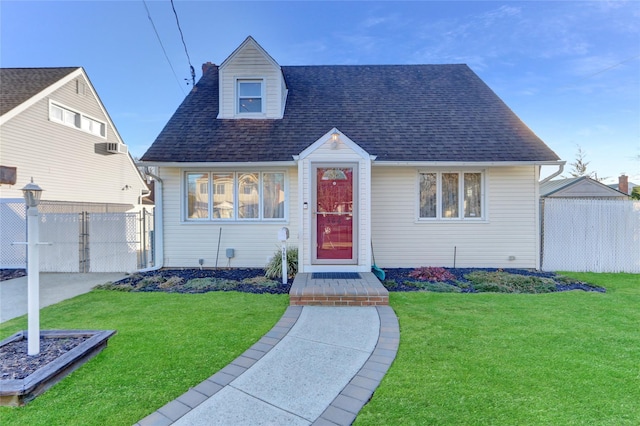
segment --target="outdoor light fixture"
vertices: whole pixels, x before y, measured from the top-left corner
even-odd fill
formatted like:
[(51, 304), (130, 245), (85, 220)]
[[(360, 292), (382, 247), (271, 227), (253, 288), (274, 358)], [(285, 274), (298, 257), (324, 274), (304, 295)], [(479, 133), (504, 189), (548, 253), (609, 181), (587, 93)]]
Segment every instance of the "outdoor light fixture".
[(40, 354), (39, 300), (39, 217), (38, 206), (40, 202), (40, 198), (43, 190), (33, 182), (33, 178), (31, 178), (31, 182), (22, 189), (25, 202), (27, 206), (27, 246), (28, 312), (28, 355), (32, 356)]
[(337, 149), (338, 147), (339, 139), (340, 135), (338, 131), (334, 131), (331, 135), (331, 139), (332, 141), (331, 145), (331, 149)]
[(32, 207), (36, 207), (39, 205), (41, 196), (43, 190), (39, 186), (33, 182), (33, 178), (31, 178), (31, 182), (26, 185), (22, 190), (26, 205), (30, 208)]

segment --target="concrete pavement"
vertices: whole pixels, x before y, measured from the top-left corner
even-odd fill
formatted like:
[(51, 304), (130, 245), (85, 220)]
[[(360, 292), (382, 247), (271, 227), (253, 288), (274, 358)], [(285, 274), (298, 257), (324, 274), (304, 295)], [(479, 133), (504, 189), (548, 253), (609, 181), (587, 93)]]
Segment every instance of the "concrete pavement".
[(272, 330), (233, 362), (181, 396), (140, 421), (136, 426), (163, 425), (195, 426), (202, 425), (351, 425), (360, 410), (369, 400), (395, 358), (399, 342), (399, 330), (397, 318), (389, 306), (359, 307), (291, 306)]
[[(45, 307), (90, 291), (94, 286), (126, 277), (125, 273), (40, 273), (40, 308)], [(27, 313), (27, 288), (28, 278), (26, 276), (9, 280), (0, 281), (0, 323)]]
[[(396, 356), (399, 343), (399, 329), (397, 317), (389, 306), (290, 306), (273, 329), (230, 364), (187, 392), (138, 422), (139, 426), (176, 424), (182, 426), (215, 425), (350, 425), (364, 405), (368, 402)], [(96, 285), (124, 278), (126, 274), (82, 274), (40, 273), (40, 306), (44, 307), (89, 291)], [(27, 276), (0, 282), (0, 323), (27, 313)]]

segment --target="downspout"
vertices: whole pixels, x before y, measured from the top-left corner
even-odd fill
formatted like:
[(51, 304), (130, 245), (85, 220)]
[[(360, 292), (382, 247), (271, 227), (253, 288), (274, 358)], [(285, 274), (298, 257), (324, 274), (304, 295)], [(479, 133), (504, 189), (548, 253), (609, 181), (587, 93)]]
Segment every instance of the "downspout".
[(539, 185), (541, 185), (549, 181), (554, 178), (563, 173), (565, 164), (566, 164), (566, 161), (563, 161), (559, 163), (559, 169), (554, 173), (539, 182)]
[[(563, 173), (566, 160), (559, 163), (558, 170), (538, 183), (536, 190), (536, 200), (538, 200), (538, 205), (536, 223), (537, 228), (536, 232), (538, 236), (537, 243), (536, 267), (537, 271), (542, 269), (543, 253), (543, 218), (544, 212), (543, 205), (543, 200), (540, 196), (539, 189), (541, 185), (547, 182)], [(537, 170), (539, 175), (541, 167)]]
[(151, 173), (147, 172), (146, 175), (150, 176), (156, 183), (155, 193), (154, 222), (154, 245), (155, 249), (154, 266), (147, 268), (141, 269), (137, 272), (147, 272), (162, 269), (164, 260), (163, 239), (163, 182), (161, 178)]

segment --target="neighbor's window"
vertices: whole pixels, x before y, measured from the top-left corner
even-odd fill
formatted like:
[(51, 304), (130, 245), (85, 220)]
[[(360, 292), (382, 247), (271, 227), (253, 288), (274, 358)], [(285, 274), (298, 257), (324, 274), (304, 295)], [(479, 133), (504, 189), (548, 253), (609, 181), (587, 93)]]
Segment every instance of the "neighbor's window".
[(245, 113), (263, 113), (262, 88), (263, 85), (262, 80), (238, 80), (238, 85), (237, 89), (238, 93), (238, 113), (242, 114)]
[(100, 137), (106, 137), (106, 125), (105, 123), (87, 116), (78, 112), (52, 102), (50, 103), (49, 114), (50, 120), (72, 127), (76, 128)]
[[(187, 187), (186, 214), (186, 220), (208, 219), (213, 220), (283, 220), (285, 216), (285, 174), (281, 172), (227, 172), (193, 173), (189, 172), (184, 175)], [(212, 188), (212, 197), (208, 195), (208, 189)]]
[(419, 174), (419, 218), (424, 219), (481, 219), (483, 214), (483, 199), (482, 195), (483, 179), (483, 173), (479, 172), (424, 172)]

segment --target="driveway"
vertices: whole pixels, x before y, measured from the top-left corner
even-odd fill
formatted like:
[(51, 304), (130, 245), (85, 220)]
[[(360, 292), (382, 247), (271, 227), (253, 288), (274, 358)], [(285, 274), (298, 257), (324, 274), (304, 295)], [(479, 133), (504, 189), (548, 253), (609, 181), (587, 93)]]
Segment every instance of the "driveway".
[[(45, 307), (90, 291), (95, 286), (110, 281), (114, 281), (126, 277), (125, 273), (40, 273), (40, 308)], [(26, 276), (9, 280), (0, 281), (0, 323), (27, 313), (27, 288), (28, 278)]]

